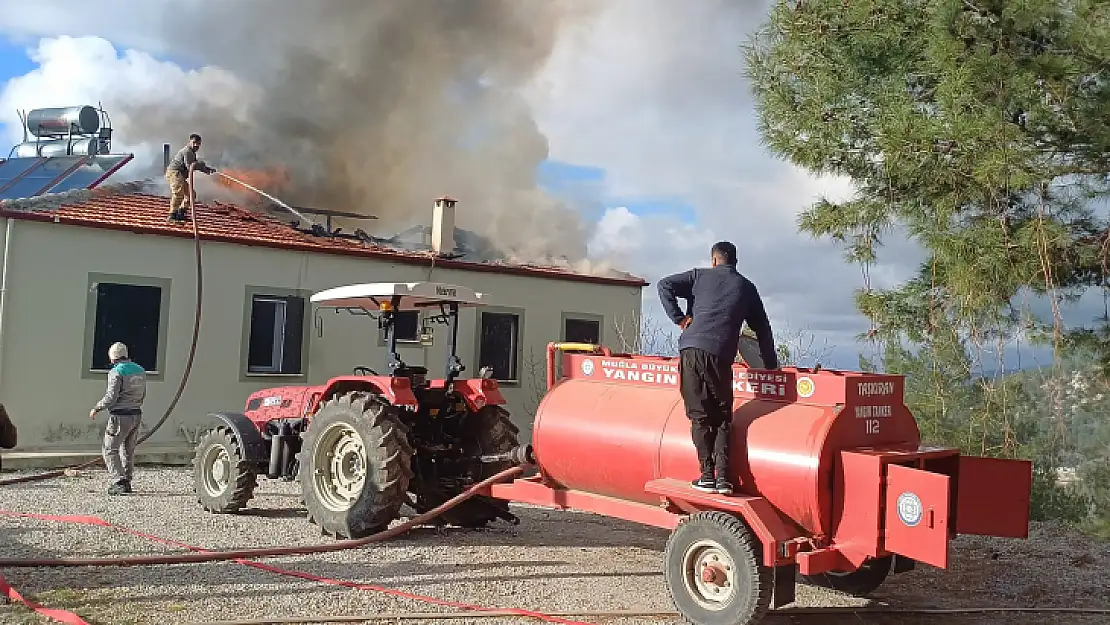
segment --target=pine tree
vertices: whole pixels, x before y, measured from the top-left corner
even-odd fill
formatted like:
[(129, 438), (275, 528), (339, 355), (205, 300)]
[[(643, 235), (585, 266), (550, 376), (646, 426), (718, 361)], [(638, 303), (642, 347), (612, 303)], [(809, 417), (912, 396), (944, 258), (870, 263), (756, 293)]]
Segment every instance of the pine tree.
[[(762, 138), (773, 154), (815, 173), (851, 176), (858, 190), (848, 202), (819, 201), (800, 215), (800, 231), (844, 244), (847, 260), (868, 267), (874, 262), (885, 236), (900, 232), (922, 246), (928, 255), (914, 278), (894, 289), (859, 288), (856, 305), (873, 323), (867, 337), (877, 343), (886, 370), (909, 373), (907, 397), (934, 440), (999, 455), (1031, 453), (1022, 439), (1034, 428), (1018, 414), (1023, 392), (998, 364), (984, 363), (978, 353), (989, 348), (1000, 358), (1003, 344), (1020, 337), (1053, 346), (1057, 359), (1069, 349), (1093, 350), (1110, 370), (1110, 325), (1065, 328), (1058, 309), (1092, 289), (1107, 289), (1110, 270), (1110, 220), (1093, 209), (1110, 191), (1110, 3), (1087, 0), (784, 0), (776, 3), (765, 25), (745, 49)], [(1044, 437), (1036, 453), (1059, 459), (1061, 435)], [(1052, 315), (1036, 317), (1027, 303), (1038, 296), (1051, 302)]]

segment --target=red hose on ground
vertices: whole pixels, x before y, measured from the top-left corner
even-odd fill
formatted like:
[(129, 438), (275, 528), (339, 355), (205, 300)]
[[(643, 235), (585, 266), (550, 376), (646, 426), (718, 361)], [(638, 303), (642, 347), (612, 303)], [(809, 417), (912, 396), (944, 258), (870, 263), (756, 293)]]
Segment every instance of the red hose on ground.
[[(513, 466), (473, 485), (466, 490), (436, 507), (392, 528), (362, 538), (337, 541), (333, 543), (290, 547), (269, 547), (187, 554), (176, 554), (156, 556), (136, 556), (89, 558), (19, 559), (0, 559), (0, 568), (76, 567), (89, 566), (103, 567), (114, 566), (135, 566), (197, 563), (280, 556), (312, 554), (346, 550), (395, 537), (416, 526), (427, 522), (460, 503), (477, 495), (494, 483), (514, 478), (526, 470), (525, 466)], [(46, 519), (43, 515), (0, 511), (4, 515), (17, 517)], [(71, 517), (73, 518), (92, 519), (92, 517)]]
[(16, 589), (12, 587), (2, 575), (0, 575), (0, 596), (4, 596), (13, 602), (20, 603), (39, 614), (47, 618), (69, 625), (91, 625), (77, 614), (59, 609), (45, 607), (33, 601), (22, 596)]
[[(138, 446), (150, 438), (164, 423), (173, 412), (182, 395), (190, 376), (198, 344), (201, 319), (203, 288), (203, 269), (200, 237), (198, 223), (198, 216), (193, 196), (195, 172), (191, 170), (189, 176), (189, 192), (188, 197), (193, 233), (196, 268), (196, 298), (194, 314), (194, 325), (190, 348), (182, 378), (174, 396), (166, 410), (155, 426), (137, 441)], [(87, 462), (57, 470), (38, 474), (0, 480), (0, 486), (39, 481), (64, 476), (67, 471), (73, 471), (91, 467), (102, 462), (102, 457)]]
[[(434, 598), (375, 585), (327, 578), (300, 571), (285, 569), (247, 560), (236, 554), (251, 553), (262, 555), (288, 555), (334, 551), (352, 548), (398, 535), (475, 495), (492, 483), (523, 473), (524, 467), (517, 466), (503, 471), (479, 483), (443, 504), (396, 527), (361, 539), (337, 542), (332, 544), (290, 548), (264, 548), (235, 551), (215, 552), (110, 523), (97, 517), (52, 515), (0, 511), (0, 515), (14, 517), (106, 527), (148, 540), (189, 550), (199, 553), (162, 556), (109, 558), (86, 558), (0, 561), (0, 566), (130, 566), (136, 559), (146, 564), (184, 562), (207, 562), (219, 560), (231, 560), (239, 564), (273, 573), (326, 584), (382, 593), (441, 606), (477, 612), (509, 612), (513, 614), (565, 625), (587, 625), (579, 621), (573, 621), (519, 608), (492, 608)], [(85, 623), (67, 619), (64, 623)], [(26, 605), (35, 609), (29, 602), (21, 600)]]

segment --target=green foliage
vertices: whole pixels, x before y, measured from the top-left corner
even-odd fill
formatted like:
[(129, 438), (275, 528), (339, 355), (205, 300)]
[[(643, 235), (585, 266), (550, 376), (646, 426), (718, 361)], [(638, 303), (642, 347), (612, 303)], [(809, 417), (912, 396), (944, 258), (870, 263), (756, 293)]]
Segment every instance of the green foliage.
[[(903, 233), (924, 248), (928, 255), (912, 279), (891, 289), (860, 288), (856, 306), (874, 325), (866, 337), (878, 346), (882, 363), (860, 359), (863, 370), (883, 369), (907, 375), (906, 399), (929, 442), (954, 445), (968, 453), (1035, 459), (1034, 517), (1073, 519), (1110, 518), (1110, 411), (1089, 409), (1106, 394), (1069, 387), (1073, 372), (1100, 389), (1110, 375), (1110, 324), (1065, 329), (1058, 308), (1089, 290), (1110, 288), (1110, 219), (1091, 208), (1110, 194), (1110, 3), (1087, 0), (791, 0), (778, 2), (746, 50), (761, 135), (772, 153), (812, 172), (852, 177), (857, 192), (844, 202), (818, 201), (798, 217), (801, 232), (842, 244), (849, 262), (873, 265), (886, 235)], [(1049, 375), (1009, 372), (1002, 366), (1004, 346), (1019, 338), (1053, 345), (1057, 359)], [(1045, 296), (1053, 309), (1050, 318), (1034, 316), (1026, 302)], [(1079, 486), (1059, 485), (1056, 467), (1077, 467)], [(1085, 441), (1102, 439), (1102, 451)]]

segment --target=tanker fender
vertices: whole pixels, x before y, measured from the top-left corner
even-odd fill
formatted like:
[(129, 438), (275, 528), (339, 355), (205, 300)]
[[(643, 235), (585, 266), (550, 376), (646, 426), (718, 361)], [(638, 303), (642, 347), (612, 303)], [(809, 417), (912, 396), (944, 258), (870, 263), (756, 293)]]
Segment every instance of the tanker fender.
[(763, 564), (769, 567), (792, 565), (797, 547), (795, 541), (806, 536), (804, 530), (782, 514), (763, 497), (739, 494), (727, 496), (703, 493), (693, 490), (687, 483), (672, 479), (664, 478), (650, 481), (645, 486), (645, 491), (663, 497), (670, 506), (688, 515), (707, 510), (715, 510), (728, 513), (738, 517), (745, 523), (762, 545)]
[(502, 406), (507, 403), (495, 381), (483, 379), (454, 380), (454, 389), (461, 397), (471, 411), (477, 411), (488, 405)]
[(270, 455), (267, 444), (257, 426), (245, 415), (241, 413), (223, 412), (209, 413), (210, 418), (218, 420), (228, 427), (243, 451), (246, 460), (251, 463), (263, 464), (268, 463)]
[(417, 408), (418, 402), (412, 390), (409, 379), (402, 377), (376, 376), (361, 376), (353, 375), (332, 378), (327, 382), (309, 410), (310, 414), (315, 412), (323, 402), (333, 397), (356, 391), (368, 392), (384, 397), (391, 405)]

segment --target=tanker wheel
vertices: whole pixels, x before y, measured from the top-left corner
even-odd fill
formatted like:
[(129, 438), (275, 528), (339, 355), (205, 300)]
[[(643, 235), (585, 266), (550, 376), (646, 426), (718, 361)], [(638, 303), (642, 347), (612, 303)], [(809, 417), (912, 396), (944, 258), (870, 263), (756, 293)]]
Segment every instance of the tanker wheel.
[(732, 515), (717, 511), (702, 511), (683, 518), (672, 533), (667, 543), (664, 556), (666, 581), (673, 603), (687, 622), (703, 625), (750, 625), (760, 621), (769, 608), (773, 589), (773, 569), (762, 565), (762, 547), (742, 520)]
[(239, 441), (230, 428), (219, 426), (206, 431), (198, 441), (193, 461), (194, 488), (198, 501), (206, 511), (217, 513), (235, 513), (244, 508), (253, 496), (257, 483), (256, 468), (246, 459)]
[[(518, 446), (519, 429), (512, 421), (509, 412), (499, 406), (488, 405), (475, 412), (470, 412), (461, 424), (466, 435), (465, 450), (469, 455), (495, 454), (509, 451)], [(489, 522), (509, 513), (508, 501), (482, 496), (477, 496), (463, 502), (432, 520), (432, 524), (447, 524), (473, 529), (485, 527)], [(434, 485), (419, 485), (414, 508), (420, 513), (430, 510), (462, 492), (461, 488), (445, 490)], [(484, 463), (475, 461), (468, 476), (476, 483), (513, 466), (512, 462)]]
[(298, 457), (300, 464), (298, 478), (310, 522), (318, 524), (324, 534), (344, 538), (360, 538), (385, 530), (396, 517), (407, 499), (406, 492), (412, 475), (410, 463), (414, 451), (407, 439), (406, 429), (400, 420), (397, 409), (380, 396), (365, 392), (351, 392), (326, 401), (313, 417)]
[(850, 572), (838, 572), (834, 571), (813, 575), (801, 575), (801, 580), (805, 583), (810, 585), (833, 589), (853, 596), (864, 596), (871, 593), (882, 585), (892, 569), (892, 555), (880, 558), (867, 560), (858, 570)]

